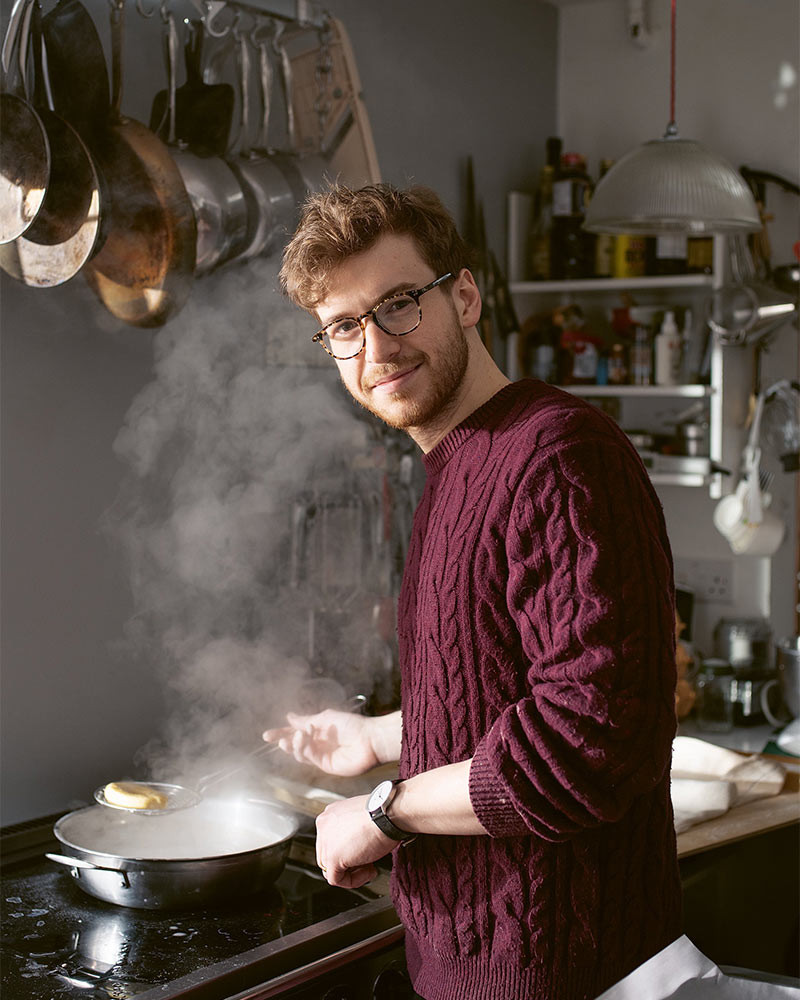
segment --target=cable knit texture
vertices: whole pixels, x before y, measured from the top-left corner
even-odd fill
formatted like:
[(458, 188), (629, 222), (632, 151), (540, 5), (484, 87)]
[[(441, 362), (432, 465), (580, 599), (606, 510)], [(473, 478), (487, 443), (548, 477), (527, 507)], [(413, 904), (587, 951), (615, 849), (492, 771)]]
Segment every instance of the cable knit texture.
[(532, 379), (504, 387), (425, 456), (427, 482), (415, 516), (399, 608), (403, 727), (401, 778), (472, 757), (469, 796), (488, 837), (422, 836), (394, 853), (393, 899), (407, 930), (407, 959), (416, 991), (427, 1000), (576, 1000), (594, 997), (681, 934), (680, 887), (669, 788), (670, 751), (675, 731), (675, 678), (672, 562), (660, 503), (636, 452), (613, 421), (584, 401)]

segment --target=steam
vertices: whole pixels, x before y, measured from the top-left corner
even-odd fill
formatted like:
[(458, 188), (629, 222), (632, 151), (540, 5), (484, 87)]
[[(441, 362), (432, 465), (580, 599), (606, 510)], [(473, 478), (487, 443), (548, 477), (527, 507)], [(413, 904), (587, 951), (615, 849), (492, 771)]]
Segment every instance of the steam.
[[(163, 674), (170, 705), (165, 732), (142, 752), (140, 764), (161, 779), (216, 769), (230, 752), (255, 749), (264, 727), (280, 723), (287, 709), (313, 709), (355, 693), (363, 682), (352, 662), (342, 675), (319, 678), (319, 666), (308, 659), (309, 607), (314, 601), (314, 581), (290, 579), (298, 497), (311, 495), (326, 483), (345, 488), (354, 457), (369, 455), (374, 430), (347, 399), (331, 364), (316, 369), (311, 321), (277, 292), (277, 260), (268, 258), (199, 283), (185, 309), (157, 334), (154, 344), (154, 380), (134, 399), (115, 443), (115, 452), (129, 470), (119, 497), (105, 519), (105, 530), (121, 544), (130, 572), (136, 613), (127, 628), (127, 641), (148, 656)], [(337, 619), (341, 655), (347, 656), (345, 619)]]

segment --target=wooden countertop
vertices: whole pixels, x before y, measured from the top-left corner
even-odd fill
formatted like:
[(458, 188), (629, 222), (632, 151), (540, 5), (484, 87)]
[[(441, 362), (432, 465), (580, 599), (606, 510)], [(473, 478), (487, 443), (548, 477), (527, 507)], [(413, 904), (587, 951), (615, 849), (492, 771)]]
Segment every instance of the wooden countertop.
[[(678, 858), (685, 857), (787, 826), (800, 823), (800, 772), (793, 770), (787, 772), (786, 782), (780, 794), (734, 807), (722, 816), (697, 824), (677, 836)], [(797, 765), (797, 758), (785, 759), (770, 756), (770, 760)]]

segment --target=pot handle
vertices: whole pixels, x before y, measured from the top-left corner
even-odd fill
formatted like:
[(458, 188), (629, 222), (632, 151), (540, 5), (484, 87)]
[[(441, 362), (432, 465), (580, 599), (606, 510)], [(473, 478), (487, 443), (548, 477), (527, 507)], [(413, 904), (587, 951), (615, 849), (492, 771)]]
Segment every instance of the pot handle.
[(79, 877), (78, 869), (88, 869), (96, 871), (102, 871), (113, 872), (121, 876), (122, 886), (125, 888), (130, 888), (130, 882), (128, 878), (128, 873), (124, 870), (99, 866), (85, 860), (53, 853), (46, 852), (45, 857), (52, 861), (66, 866), (71, 868), (75, 877)]

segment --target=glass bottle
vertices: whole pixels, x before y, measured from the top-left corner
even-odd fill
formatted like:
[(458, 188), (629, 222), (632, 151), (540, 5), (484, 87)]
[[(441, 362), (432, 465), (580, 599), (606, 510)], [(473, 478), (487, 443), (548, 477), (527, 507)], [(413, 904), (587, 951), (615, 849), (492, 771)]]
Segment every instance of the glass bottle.
[(552, 275), (551, 262), (551, 245), (553, 218), (553, 186), (554, 170), (552, 166), (546, 164), (542, 169), (537, 190), (535, 214), (529, 241), (529, 269), (532, 280), (541, 281), (550, 279)]
[(727, 661), (720, 659), (706, 659), (696, 682), (697, 695), (696, 710), (698, 727), (702, 730), (710, 732), (727, 732), (733, 728), (734, 715), (732, 693), (733, 668)]
[(553, 183), (553, 226), (551, 267), (553, 279), (572, 279), (589, 277), (592, 273), (594, 247), (593, 236), (583, 229), (586, 206), (591, 192), (591, 181), (586, 171), (585, 157), (577, 153), (564, 153), (561, 158), (561, 165)]

